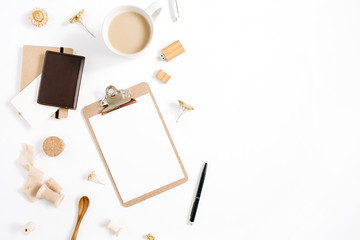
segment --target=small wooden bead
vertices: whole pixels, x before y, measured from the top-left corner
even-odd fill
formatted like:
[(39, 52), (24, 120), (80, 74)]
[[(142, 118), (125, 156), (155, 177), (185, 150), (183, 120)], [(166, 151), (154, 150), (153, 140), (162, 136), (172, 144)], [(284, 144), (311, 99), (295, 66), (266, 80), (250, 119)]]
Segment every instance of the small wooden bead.
[(166, 84), (169, 80), (171, 77), (170, 75), (169, 75), (161, 69), (160, 69), (156, 75), (156, 77), (162, 81)]
[(31, 233), (29, 232), (33, 232), (36, 228), (36, 223), (34, 222), (30, 222), (24, 226), (21, 231), (23, 235), (27, 235)]
[(41, 199), (45, 199), (53, 203), (56, 208), (60, 205), (64, 198), (64, 195), (58, 193), (52, 190), (45, 184), (43, 184), (40, 188), (36, 195), (37, 198)]
[(114, 232), (116, 235), (117, 236), (119, 236), (120, 232), (121, 232), (122, 228), (117, 225), (112, 219), (108, 224), (107, 228)]

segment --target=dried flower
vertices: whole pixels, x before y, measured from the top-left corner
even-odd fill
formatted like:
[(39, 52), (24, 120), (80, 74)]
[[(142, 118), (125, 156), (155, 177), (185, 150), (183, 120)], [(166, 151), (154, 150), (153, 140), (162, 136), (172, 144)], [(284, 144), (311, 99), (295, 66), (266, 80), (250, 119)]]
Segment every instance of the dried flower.
[(101, 181), (99, 181), (97, 176), (95, 172), (96, 171), (92, 171), (88, 176), (88, 181), (92, 181), (92, 182), (104, 185)]
[(34, 26), (41, 27), (45, 25), (48, 21), (48, 15), (46, 11), (40, 8), (33, 8), (33, 9), (30, 13), (29, 18), (31, 22)]
[(194, 107), (190, 105), (187, 104), (181, 100), (178, 100), (179, 104), (179, 114), (177, 119), (176, 122), (178, 122), (179, 118), (186, 112), (192, 110), (194, 110)]
[(147, 240), (155, 240), (155, 237), (150, 234), (147, 234), (146, 236)]
[(85, 26), (83, 17), (84, 13), (84, 9), (83, 9), (79, 11), (76, 15), (71, 18), (70, 18), (69, 22), (72, 23), (78, 23), (82, 25), (88, 32), (89, 33), (95, 38), (95, 36), (90, 32), (86, 26)]

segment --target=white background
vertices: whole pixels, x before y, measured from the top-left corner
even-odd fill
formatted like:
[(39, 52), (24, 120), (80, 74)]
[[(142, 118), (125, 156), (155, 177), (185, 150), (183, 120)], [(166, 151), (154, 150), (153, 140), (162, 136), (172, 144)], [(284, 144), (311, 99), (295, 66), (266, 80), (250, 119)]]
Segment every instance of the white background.
[[(117, 239), (105, 227), (109, 219), (113, 219), (125, 229), (119, 239), (145, 239), (144, 234), (151, 233), (159, 240), (208, 239), (327, 239), (360, 239), (360, 207), (360, 103), (360, 35), (359, 20), (360, 2), (356, 0), (315, 0), (191, 1), (179, 0), (181, 19), (177, 24), (171, 21), (168, 1), (162, 0), (163, 10), (156, 23), (155, 35), (147, 54), (139, 60), (125, 60), (110, 52), (102, 42), (101, 25), (106, 13), (115, 7), (128, 3), (143, 7), (150, 5), (150, 0), (127, 1), (63, 0), (23, 0), (19, 1), (3, 1), (0, 10), (1, 29), (0, 132), (1, 171), (0, 230), (1, 239), (25, 239), (20, 233), (21, 227), (29, 221), (36, 221), (39, 228), (26, 239), (69, 239), (76, 221), (78, 200), (83, 195), (89, 196), (91, 203), (79, 231), (78, 239)], [(189, 176), (187, 183), (133, 207), (125, 208), (120, 205), (81, 113), (83, 107), (101, 98), (107, 85), (112, 84), (120, 88), (126, 88), (144, 80), (150, 84)], [(18, 93), (21, 69), (21, 48), (25, 44), (73, 47), (77, 54), (87, 57), (77, 111), (71, 111), (68, 119), (59, 121), (50, 120), (40, 129), (31, 129), (10, 104), (10, 100)], [(64, 188), (65, 200), (57, 210), (45, 200), (30, 203), (20, 190), (26, 174), (17, 161), (23, 143), (34, 145), (38, 153), (34, 165), (58, 181)], [(195, 226), (189, 226), (187, 222), (203, 161), (210, 162)], [(41, 151), (42, 140), (51, 135), (60, 136), (66, 143), (66, 150), (57, 158), (46, 157)], [(187, 52), (168, 63), (158, 61), (159, 50), (178, 39), (183, 43)], [(49, 13), (49, 23), (38, 30), (29, 23), (27, 16), (32, 7), (43, 7)], [(69, 24), (67, 19), (84, 7), (88, 27), (96, 36), (95, 40), (79, 26)], [(187, 113), (176, 125), (177, 99), (181, 99), (195, 107), (195, 111)], [(153, 76), (160, 67), (172, 76), (166, 86)], [(95, 170), (106, 186), (86, 182), (86, 178), (91, 170)]]

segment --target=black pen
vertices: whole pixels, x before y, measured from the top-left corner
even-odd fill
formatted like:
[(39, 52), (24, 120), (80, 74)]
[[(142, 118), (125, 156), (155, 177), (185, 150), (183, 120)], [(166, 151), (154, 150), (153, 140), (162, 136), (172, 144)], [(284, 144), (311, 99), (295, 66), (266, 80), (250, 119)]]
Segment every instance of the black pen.
[(207, 163), (206, 161), (204, 166), (198, 188), (195, 200), (194, 201), (192, 209), (190, 216), (190, 220), (191, 226), (193, 222), (194, 222), (198, 206), (202, 190), (206, 174), (207, 168)]

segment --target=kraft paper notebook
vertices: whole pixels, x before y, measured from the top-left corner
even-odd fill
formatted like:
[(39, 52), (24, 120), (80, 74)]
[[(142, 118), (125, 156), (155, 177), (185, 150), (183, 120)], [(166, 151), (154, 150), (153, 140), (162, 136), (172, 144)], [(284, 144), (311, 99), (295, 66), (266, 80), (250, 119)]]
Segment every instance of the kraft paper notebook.
[[(24, 45), (23, 49), (22, 64), (20, 91), (21, 91), (40, 75), (42, 72), (45, 54), (47, 50), (51, 51), (60, 52), (62, 48), (58, 47), (36, 46)], [(59, 108), (59, 118), (68, 118), (68, 109)], [(63, 53), (73, 54), (73, 48), (63, 48)], [(54, 117), (55, 115), (51, 116)]]
[(112, 111), (104, 115), (101, 114), (105, 107), (101, 106), (101, 100), (87, 106), (83, 110), (83, 114), (92, 136), (120, 201), (123, 206), (128, 207), (173, 188), (187, 181), (187, 174), (156, 102), (148, 84), (146, 83), (140, 83), (126, 90), (136, 102), (129, 105), (123, 105), (123, 107)]

